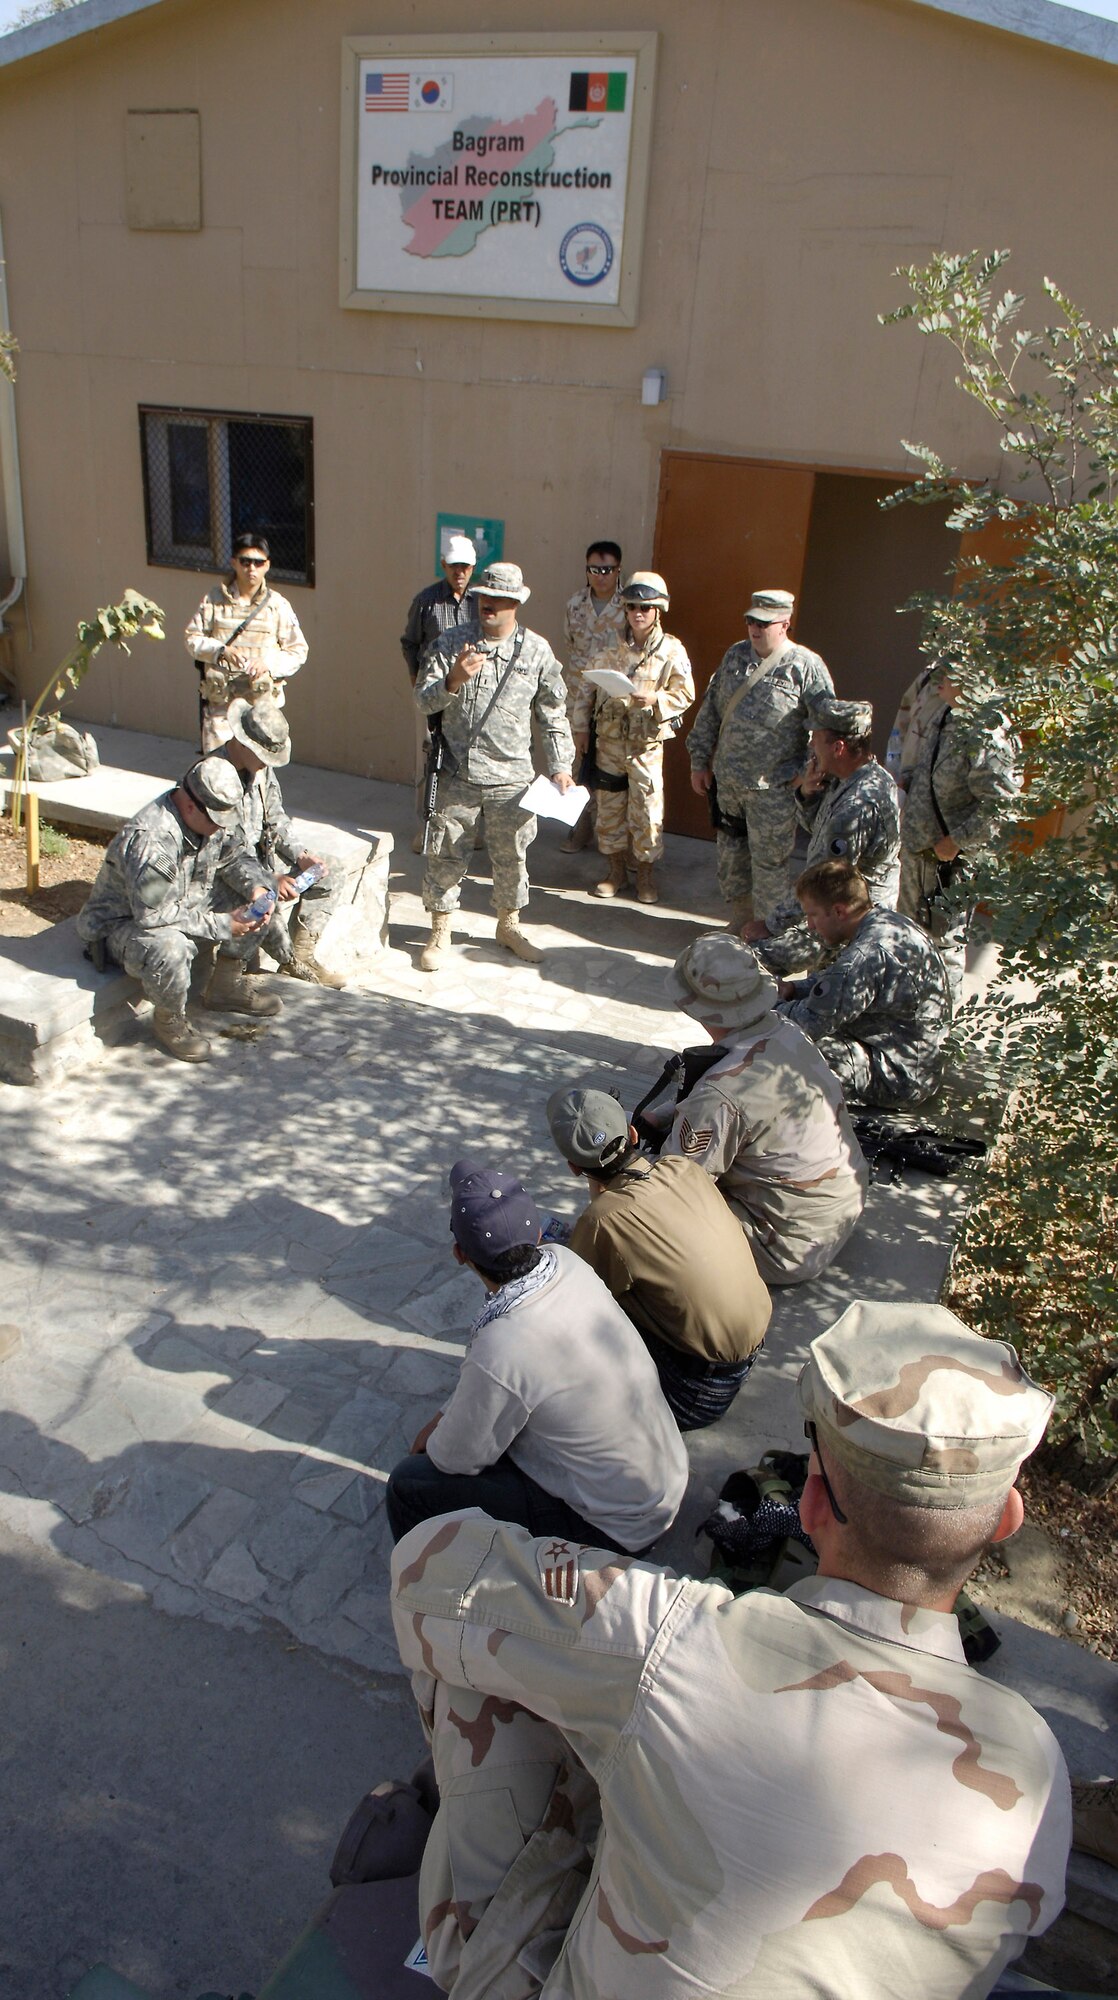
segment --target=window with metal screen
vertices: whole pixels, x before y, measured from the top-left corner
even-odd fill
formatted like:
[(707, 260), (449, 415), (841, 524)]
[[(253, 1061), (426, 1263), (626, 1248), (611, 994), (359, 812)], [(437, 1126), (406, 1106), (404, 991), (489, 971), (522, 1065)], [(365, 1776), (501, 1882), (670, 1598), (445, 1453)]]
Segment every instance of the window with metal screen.
[(313, 428), (311, 419), (141, 406), (140, 419), (148, 558), (150, 564), (217, 572), (229, 566), (233, 537), (245, 532), (265, 537), (270, 547), (272, 580), (314, 585), (313, 508)]

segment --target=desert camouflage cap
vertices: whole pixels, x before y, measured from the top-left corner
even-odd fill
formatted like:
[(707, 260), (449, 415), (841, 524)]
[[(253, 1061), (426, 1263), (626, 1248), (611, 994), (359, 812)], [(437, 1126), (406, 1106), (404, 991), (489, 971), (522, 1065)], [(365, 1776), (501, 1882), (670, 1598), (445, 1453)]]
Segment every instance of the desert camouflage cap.
[(213, 753), (190, 766), (180, 783), (199, 807), (219, 826), (231, 825), (239, 816), (243, 797), (241, 779), (228, 759)]
[(921, 1303), (895, 1305), (864, 1301), (853, 1303), (834, 1325), (814, 1340), (799, 1379), (799, 1397), (807, 1419), (815, 1424), (825, 1453), (839, 1460), (861, 1483), (904, 1504), (933, 1508), (977, 1507), (1006, 1495), (1023, 1460), (1037, 1447), (1045, 1429), (1054, 1400), (1028, 1378), (1012, 1346), (978, 1336), (945, 1307)]
[(590, 1170), (610, 1165), (624, 1153), (629, 1142), (629, 1116), (616, 1098), (600, 1090), (575, 1088), (557, 1091), (549, 1098), (546, 1110), (551, 1135), (562, 1155), (572, 1164)]
[(669, 605), (669, 597), (665, 580), (656, 572), (634, 571), (623, 586), (621, 594), (624, 602), (637, 606), (650, 606), (667, 609)]
[(269, 766), (287, 765), (291, 755), (290, 729), (282, 710), (274, 699), (266, 697), (254, 702), (239, 698), (230, 705), (227, 718), (234, 739), (254, 752)]
[(749, 946), (723, 931), (698, 937), (680, 954), (666, 980), (667, 991), (678, 1007), (709, 1027), (746, 1027), (760, 1020), (776, 1003), (778, 992), (776, 981), (764, 969)]
[(873, 723), (873, 708), (870, 702), (863, 700), (842, 699), (830, 695), (817, 698), (808, 708), (808, 723), (813, 728), (821, 728), (848, 739), (856, 739), (870, 735)]
[(752, 599), (745, 616), (757, 622), (775, 622), (791, 619), (795, 601), (793, 593), (783, 590), (758, 590), (753, 593)]
[(467, 588), (467, 595), (482, 595), (513, 600), (521, 603), (526, 602), (530, 595), (530, 589), (525, 585), (521, 568), (513, 563), (491, 563), (479, 576), (475, 576)]

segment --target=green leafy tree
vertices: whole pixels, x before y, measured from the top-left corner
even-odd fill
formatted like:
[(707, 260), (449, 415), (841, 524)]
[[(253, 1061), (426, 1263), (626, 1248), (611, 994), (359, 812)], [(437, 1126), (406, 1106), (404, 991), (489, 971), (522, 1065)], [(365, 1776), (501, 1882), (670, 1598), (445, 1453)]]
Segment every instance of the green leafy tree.
[(1059, 815), (1059, 835), (1037, 844), (1026, 827), (1007, 824), (975, 872), (974, 889), (987, 907), (1000, 954), (999, 981), (983, 1003), (962, 1009), (958, 1029), (964, 1053), (1011, 1106), (1000, 1140), (978, 1186), (959, 1260), (971, 1272), (968, 1304), (990, 1331), (1009, 1334), (1058, 1400), (1050, 1438), (1065, 1471), (1092, 1466), (1088, 1481), (1103, 1484), (1118, 1471), (1118, 796), (1115, 783), (1118, 726), (1118, 330), (1099, 331), (1054, 283), (1044, 280), (1050, 323), (1035, 333), (1020, 323), (1024, 299), (998, 282), (1009, 252), (975, 252), (900, 271), (913, 296), (882, 323), (913, 322), (923, 336), (949, 343), (958, 358), (960, 390), (980, 405), (998, 433), (1005, 473), (989, 485), (961, 479), (930, 447), (905, 443), (923, 469), (915, 485), (890, 500), (945, 505), (949, 525), (970, 538), (951, 591), (912, 600), (924, 615), (923, 650), (949, 663), (964, 709), (990, 721), (1004, 713), (1025, 743), (1030, 819)]
[[(130, 650), (128, 641), (142, 635), (157, 640), (164, 639), (164, 611), (156, 604), (129, 587), (118, 604), (99, 609), (92, 619), (78, 621), (75, 645), (41, 691), (27, 715), (26, 728), (19, 732), (11, 792), (11, 819), (17, 828), (22, 820), (22, 804), (27, 782), (27, 750), (36, 730), (45, 729), (59, 717), (61, 703), (80, 686), (94, 659), (106, 644), (120, 647), (127, 654)], [(53, 698), (54, 708), (47, 708)]]

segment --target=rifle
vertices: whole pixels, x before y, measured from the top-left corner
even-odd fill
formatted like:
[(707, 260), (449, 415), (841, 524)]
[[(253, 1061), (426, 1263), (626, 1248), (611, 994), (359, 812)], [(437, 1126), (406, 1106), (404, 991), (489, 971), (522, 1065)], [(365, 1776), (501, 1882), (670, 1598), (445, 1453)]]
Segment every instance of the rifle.
[(676, 1104), (688, 1096), (699, 1080), (723, 1053), (720, 1043), (709, 1043), (688, 1048), (670, 1057), (656, 1081), (634, 1109), (631, 1121), (641, 1143), (652, 1153), (659, 1155), (670, 1128), (661, 1128), (642, 1117), (646, 1109), (676, 1079)]
[(440, 777), (453, 761), (443, 735), (441, 713), (436, 713), (428, 719), (428, 739), (426, 747), (424, 783), (422, 801), (423, 830), (422, 853), (428, 853), (432, 819), (436, 810)]

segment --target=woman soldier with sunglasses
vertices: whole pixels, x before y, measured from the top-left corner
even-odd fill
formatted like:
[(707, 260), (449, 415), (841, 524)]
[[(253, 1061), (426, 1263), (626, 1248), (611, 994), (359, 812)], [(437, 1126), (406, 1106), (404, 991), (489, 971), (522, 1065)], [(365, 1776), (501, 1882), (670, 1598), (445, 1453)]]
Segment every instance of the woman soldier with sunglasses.
[(234, 699), (255, 700), (270, 694), (282, 708), (285, 681), (305, 663), (309, 650), (290, 602), (267, 585), (271, 551), (265, 537), (242, 532), (233, 541), (232, 567), (227, 578), (207, 592), (186, 630), (185, 643), (201, 677), (200, 694), (201, 744), (205, 753), (219, 748), (233, 734), (227, 713)]

